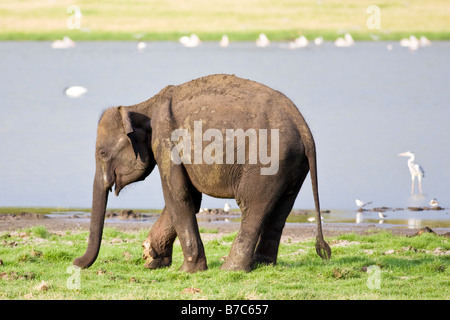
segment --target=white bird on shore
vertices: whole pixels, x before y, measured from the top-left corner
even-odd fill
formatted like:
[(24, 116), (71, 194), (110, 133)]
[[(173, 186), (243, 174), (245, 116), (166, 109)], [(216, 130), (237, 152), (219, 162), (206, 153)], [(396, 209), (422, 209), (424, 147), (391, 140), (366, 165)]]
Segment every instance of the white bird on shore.
[(359, 199), (356, 199), (355, 201), (356, 205), (360, 208), (364, 208), (363, 207), (372, 203), (372, 201), (365, 202)]
[(220, 43), (220, 47), (228, 47), (230, 42), (228, 37), (227, 35), (223, 35), (221, 39), (219, 45)]
[(227, 212), (229, 212), (231, 208), (231, 206), (227, 203), (225, 203), (224, 207), (224, 211)]
[(62, 40), (56, 40), (52, 42), (51, 47), (54, 49), (65, 49), (75, 47), (75, 42), (67, 36), (64, 36)]
[(354, 43), (354, 41), (352, 37), (349, 33), (346, 33), (344, 36), (344, 38), (340, 37), (335, 40), (335, 46), (340, 47), (349, 47), (353, 45)]
[(201, 42), (200, 38), (195, 34), (191, 34), (190, 36), (182, 36), (178, 41), (186, 47), (197, 47)]
[[(316, 218), (314, 217), (309, 217), (308, 216), (307, 221), (312, 222), (316, 221)], [(323, 217), (321, 217), (322, 222), (323, 221)]]
[(433, 199), (429, 202), (430, 206), (435, 207), (439, 206), (439, 204), (437, 200), (438, 199), (433, 198), (435, 199)]
[(72, 98), (76, 98), (80, 97), (86, 93), (87, 91), (88, 90), (84, 87), (80, 86), (72, 86), (65, 89), (65, 93), (68, 97)]
[(420, 194), (422, 194), (422, 190), (421, 181), (424, 176), (425, 178), (425, 174), (423, 169), (419, 164), (414, 162), (415, 158), (414, 152), (408, 151), (403, 153), (398, 154), (398, 156), (406, 157), (410, 157), (407, 162), (409, 170), (410, 171), (412, 184), (411, 189), (411, 196), (414, 192), (414, 188), (415, 178), (417, 177), (419, 184), (419, 188)]
[(380, 212), (378, 212), (378, 214), (379, 218), (383, 219), (387, 217), (387, 216)]
[(267, 36), (263, 33), (261, 33), (256, 41), (256, 46), (259, 47), (266, 47), (270, 45), (270, 41)]

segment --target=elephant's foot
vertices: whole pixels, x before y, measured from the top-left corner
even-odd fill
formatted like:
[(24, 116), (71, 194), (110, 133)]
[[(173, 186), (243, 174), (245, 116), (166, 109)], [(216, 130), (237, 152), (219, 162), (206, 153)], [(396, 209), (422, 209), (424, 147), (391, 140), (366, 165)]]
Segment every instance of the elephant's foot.
[(259, 264), (266, 265), (274, 265), (276, 264), (277, 258), (276, 256), (274, 257), (270, 255), (259, 254), (255, 254), (254, 261), (255, 262), (253, 262), (255, 266)]
[(168, 267), (171, 265), (172, 261), (171, 257), (167, 257), (165, 258), (159, 257), (161, 258), (154, 258), (156, 259), (150, 258), (151, 259), (146, 259), (144, 266), (145, 267), (149, 269), (156, 269), (161, 268)]
[(230, 259), (230, 257), (227, 257), (226, 261), (221, 265), (220, 269), (228, 271), (242, 271), (249, 272), (251, 271), (253, 266), (252, 262), (247, 259), (243, 261), (239, 261), (239, 262), (234, 259)]
[(279, 241), (272, 241), (274, 242), (264, 241), (265, 245), (264, 245), (261, 240), (260, 242), (254, 253), (254, 264), (271, 265), (275, 265), (277, 261), (278, 249)]
[(146, 260), (144, 266), (149, 269), (156, 269), (170, 266), (172, 262), (172, 257), (170, 252), (166, 255), (159, 254), (152, 248), (150, 239), (148, 236), (147, 238), (143, 243), (142, 245), (144, 249), (143, 259)]
[(190, 273), (194, 273), (200, 271), (204, 271), (208, 269), (206, 260), (206, 256), (201, 258), (195, 260), (197, 261), (189, 261), (189, 258), (184, 260), (182, 265), (179, 270), (182, 271)]

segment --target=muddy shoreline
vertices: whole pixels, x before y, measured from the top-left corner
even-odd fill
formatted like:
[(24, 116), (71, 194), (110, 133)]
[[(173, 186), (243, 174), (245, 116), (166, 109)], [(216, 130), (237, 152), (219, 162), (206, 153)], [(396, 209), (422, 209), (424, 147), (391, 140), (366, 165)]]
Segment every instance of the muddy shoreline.
[[(62, 232), (67, 230), (78, 231), (89, 231), (90, 216), (82, 216), (75, 214), (63, 216), (57, 216), (29, 213), (22, 213), (13, 215), (0, 215), (0, 232), (14, 231), (29, 228), (35, 226), (43, 226), (50, 232)], [(237, 216), (234, 214), (212, 213), (214, 214), (197, 214), (199, 228), (203, 228), (202, 238), (206, 240), (218, 237), (238, 230), (240, 226), (240, 222), (235, 222), (231, 220)], [(105, 227), (111, 227), (126, 232), (138, 232), (144, 230), (149, 230), (159, 215), (153, 214), (144, 214), (140, 215), (129, 211), (124, 211), (120, 213), (109, 213), (105, 222)], [(412, 236), (417, 235), (420, 229), (412, 229), (401, 227), (392, 227), (388, 229), (372, 224), (328, 223), (323, 223), (323, 231), (325, 237), (332, 237), (348, 233), (368, 234), (378, 230), (388, 230), (394, 235), (401, 235)], [(316, 223), (287, 223), (283, 231), (282, 241), (290, 241), (294, 242), (314, 238), (316, 234)], [(437, 234), (448, 236), (450, 235), (449, 229), (444, 228), (437, 228), (432, 230)], [(214, 229), (214, 232), (207, 232)]]

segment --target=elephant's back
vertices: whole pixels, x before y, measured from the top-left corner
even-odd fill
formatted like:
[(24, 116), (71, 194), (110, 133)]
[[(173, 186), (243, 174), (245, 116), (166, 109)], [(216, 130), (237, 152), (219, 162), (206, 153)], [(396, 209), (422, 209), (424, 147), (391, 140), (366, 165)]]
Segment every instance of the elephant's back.
[(180, 85), (176, 86), (176, 93), (179, 99), (183, 100), (185, 99), (190, 100), (200, 96), (211, 95), (229, 95), (245, 97), (256, 91), (273, 90), (268, 87), (260, 83), (250, 80), (237, 77), (235, 75), (225, 74), (213, 74), (189, 81)]
[(248, 128), (267, 128), (288, 127), (292, 124), (294, 130), (295, 117), (302, 121), (298, 108), (284, 94), (258, 82), (237, 77), (233, 75), (221, 74), (215, 74), (196, 79), (174, 87), (172, 94), (172, 112), (178, 124), (200, 120), (204, 122), (207, 127)]
[(240, 108), (244, 107), (244, 102), (247, 109), (262, 109), (266, 103), (259, 102), (267, 102), (267, 99), (283, 101), (282, 100), (291, 101), (279, 92), (265, 85), (251, 80), (239, 78), (234, 75), (222, 74), (214, 74), (189, 81), (183, 84), (176, 86), (173, 97), (179, 102), (191, 102), (208, 104), (208, 102), (215, 104), (219, 102), (227, 103), (232, 102), (232, 105), (225, 105), (229, 108)]

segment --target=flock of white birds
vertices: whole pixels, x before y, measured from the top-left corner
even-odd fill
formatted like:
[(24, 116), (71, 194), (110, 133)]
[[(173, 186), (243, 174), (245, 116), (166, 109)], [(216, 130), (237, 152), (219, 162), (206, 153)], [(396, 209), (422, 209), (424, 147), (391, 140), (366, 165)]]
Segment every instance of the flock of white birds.
[[(307, 39), (304, 35), (302, 35), (287, 43), (287, 47), (283, 42), (280, 46), (285, 48), (292, 49), (304, 48), (309, 46), (311, 42), (318, 46), (322, 45), (324, 41), (323, 37), (321, 36), (315, 38), (311, 41)], [(417, 37), (412, 34), (410, 37), (401, 39), (399, 43), (401, 47), (406, 47), (412, 50), (416, 50), (421, 47), (426, 47), (431, 45), (431, 41), (424, 36)], [(192, 34), (188, 36), (183, 36), (179, 38), (179, 43), (186, 47), (198, 47), (202, 42), (197, 34)], [(51, 47), (55, 49), (66, 49), (75, 47), (76, 43), (67, 36), (64, 36), (62, 40), (56, 40), (51, 43)], [(352, 47), (355, 43), (351, 34), (347, 32), (343, 37), (338, 37), (334, 42), (335, 47)], [(255, 45), (258, 47), (267, 47), (271, 45), (271, 42), (265, 33), (261, 33), (255, 41)], [(220, 47), (227, 47), (231, 44), (228, 35), (223, 35), (219, 42)], [(137, 44), (137, 48), (140, 52), (147, 48), (147, 44), (140, 39)], [(388, 44), (386, 49), (392, 50), (394, 45)], [(142, 36), (140, 34), (138, 38)]]
[[(418, 49), (420, 47), (426, 47), (431, 45), (431, 41), (424, 36), (417, 37), (412, 34), (410, 37), (401, 39), (399, 43), (401, 47), (406, 47), (413, 51)], [(309, 40), (303, 35), (302, 35), (287, 43), (287, 47), (283, 42), (280, 46), (285, 48), (292, 49), (304, 48), (309, 46), (311, 41)], [(192, 34), (189, 36), (184, 36), (179, 39), (179, 42), (186, 47), (198, 47), (202, 42), (196, 34)], [(351, 34), (347, 32), (343, 37), (338, 37), (334, 42), (335, 47), (349, 47), (354, 46), (355, 42)], [(271, 42), (265, 33), (260, 33), (254, 44), (258, 47), (267, 47), (271, 45)], [(221, 47), (228, 47), (230, 43), (229, 37), (227, 35), (223, 35), (219, 43)], [(313, 39), (312, 42), (317, 46), (322, 45), (324, 41), (323, 37), (320, 36)], [(393, 45), (388, 43), (387, 48), (389, 51), (393, 49)], [(378, 37), (371, 37), (376, 41)]]
[[(426, 37), (422, 36), (418, 38), (412, 34), (409, 38), (400, 39), (400, 46), (408, 48), (413, 51), (421, 47), (431, 46), (431, 42)], [(279, 46), (290, 49), (296, 49), (308, 47), (310, 45), (310, 41), (304, 36), (302, 35), (287, 44), (287, 45), (283, 43)], [(183, 36), (179, 39), (179, 43), (186, 47), (191, 48), (199, 46), (202, 42), (196, 34), (192, 34), (189, 36)], [(51, 47), (54, 49), (67, 49), (75, 47), (76, 43), (67, 36), (64, 36), (62, 40), (56, 40), (51, 43)], [(88, 90), (81, 86), (72, 86), (65, 89), (65, 94), (71, 98), (77, 98), (83, 96)], [(334, 42), (335, 47), (351, 47), (355, 43), (350, 33), (345, 33), (344, 37), (338, 37)], [(261, 33), (254, 43), (258, 47), (266, 47), (270, 46), (271, 42), (265, 33)], [(227, 35), (223, 35), (219, 43), (220, 47), (224, 48), (229, 46), (230, 40)], [(146, 50), (147, 44), (140, 39), (137, 44), (137, 48), (140, 52)], [(319, 46), (323, 44), (324, 40), (322, 36), (314, 38), (313, 42), (315, 46)], [(388, 44), (387, 49), (392, 51), (393, 47), (392, 44)]]
[[(202, 42), (199, 37), (195, 34), (191, 34), (190, 36), (184, 36), (179, 39), (179, 42), (186, 47), (195, 47), (199, 46)], [(288, 43), (287, 48), (292, 49), (303, 48), (308, 46), (310, 42), (303, 34), (297, 38), (293, 40)], [(338, 37), (334, 43), (338, 47), (349, 47), (353, 45), (354, 41), (352, 37), (349, 33), (345, 33), (344, 37)], [(261, 33), (255, 41), (255, 45), (258, 47), (267, 47), (271, 45), (271, 42), (265, 33)], [(228, 35), (223, 35), (218, 44), (222, 47), (228, 47), (230, 43)], [(324, 41), (323, 37), (321, 36), (314, 39), (313, 41), (316, 46), (320, 46)], [(281, 44), (282, 48), (286, 45)]]

